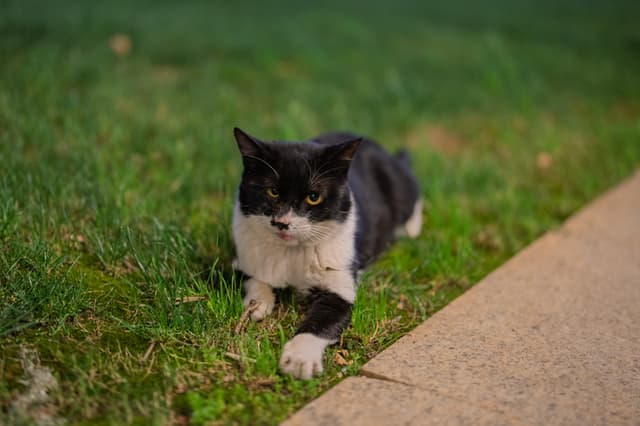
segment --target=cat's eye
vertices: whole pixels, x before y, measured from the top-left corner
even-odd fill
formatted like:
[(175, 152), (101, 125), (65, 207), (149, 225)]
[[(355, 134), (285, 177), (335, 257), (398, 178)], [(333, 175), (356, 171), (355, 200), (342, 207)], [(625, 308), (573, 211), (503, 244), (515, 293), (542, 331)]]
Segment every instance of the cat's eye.
[(268, 196), (272, 198), (277, 198), (279, 197), (279, 193), (277, 189), (275, 188), (268, 188), (267, 191), (266, 190)]
[(307, 196), (305, 200), (307, 204), (314, 206), (319, 204), (323, 201), (323, 197), (319, 194), (316, 192), (312, 192), (307, 195)]

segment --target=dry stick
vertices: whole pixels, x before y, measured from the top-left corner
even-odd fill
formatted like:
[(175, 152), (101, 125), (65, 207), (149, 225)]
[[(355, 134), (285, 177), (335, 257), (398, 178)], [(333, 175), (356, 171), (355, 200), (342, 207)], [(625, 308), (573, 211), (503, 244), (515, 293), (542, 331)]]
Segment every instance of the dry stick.
[(246, 324), (251, 313), (257, 309), (260, 305), (260, 303), (252, 299), (247, 307), (244, 311), (240, 318), (238, 323), (235, 328), (235, 334), (239, 334), (244, 328)]
[(187, 297), (180, 298), (176, 298), (175, 303), (175, 305), (178, 305), (187, 303), (191, 303), (207, 299), (207, 297), (205, 296), (185, 296)]
[(143, 356), (142, 361), (145, 362), (148, 358), (152, 352), (155, 347), (156, 343), (156, 341), (154, 340), (152, 340)]
[(256, 361), (256, 360), (252, 358), (243, 356), (229, 352), (225, 352), (225, 355), (228, 357), (237, 361), (245, 361), (253, 363), (257, 362)]

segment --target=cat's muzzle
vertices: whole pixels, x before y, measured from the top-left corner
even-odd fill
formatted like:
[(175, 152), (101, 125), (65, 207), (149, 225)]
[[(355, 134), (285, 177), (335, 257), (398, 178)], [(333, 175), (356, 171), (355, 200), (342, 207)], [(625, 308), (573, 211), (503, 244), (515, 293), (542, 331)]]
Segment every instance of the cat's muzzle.
[(277, 228), (281, 231), (284, 230), (288, 230), (289, 228), (290, 222), (283, 219), (278, 220), (272, 219), (270, 223), (271, 223), (271, 225)]

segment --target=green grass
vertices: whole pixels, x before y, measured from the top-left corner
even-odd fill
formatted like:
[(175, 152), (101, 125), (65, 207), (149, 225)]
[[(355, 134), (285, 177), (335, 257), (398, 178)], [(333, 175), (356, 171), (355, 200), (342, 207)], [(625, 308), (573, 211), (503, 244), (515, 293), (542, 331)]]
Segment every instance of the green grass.
[[(31, 407), (32, 419), (40, 415), (74, 424), (169, 423), (190, 420), (194, 424), (275, 424), (333, 385), (461, 293), (545, 231), (555, 227), (593, 197), (631, 173), (640, 163), (640, 6), (635, 2), (492, 2), (393, 2), (314, 3), (280, 2), (267, 4), (154, 2), (4, 1), (0, 20), (0, 423), (29, 423), (14, 403), (30, 387), (23, 350), (36, 350), (42, 367), (49, 368), (60, 385), (49, 390), (49, 398)], [(325, 376), (308, 382), (294, 381), (276, 371), (280, 350), (301, 319), (303, 308), (294, 294), (284, 293), (274, 316), (259, 324), (238, 325), (242, 314), (240, 285), (230, 271), (233, 248), (229, 233), (231, 208), (241, 166), (231, 132), (235, 125), (264, 138), (304, 139), (327, 129), (350, 129), (373, 136), (390, 149), (409, 147), (427, 204), (424, 231), (418, 240), (402, 240), (363, 277), (351, 326), (338, 346), (327, 351)], [(109, 49), (109, 39), (118, 32), (130, 36), (133, 50), (120, 58)], [(203, 299), (176, 305), (176, 299), (202, 295)], [(538, 165), (541, 152), (551, 157), (551, 166)]]

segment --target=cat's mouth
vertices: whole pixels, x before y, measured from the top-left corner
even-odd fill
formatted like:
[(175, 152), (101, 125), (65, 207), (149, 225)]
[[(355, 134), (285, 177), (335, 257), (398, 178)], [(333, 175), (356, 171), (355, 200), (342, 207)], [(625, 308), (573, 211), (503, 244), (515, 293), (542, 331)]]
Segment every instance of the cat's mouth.
[(285, 231), (278, 231), (277, 234), (278, 237), (284, 241), (291, 242), (296, 241), (296, 238), (292, 235), (288, 233)]

